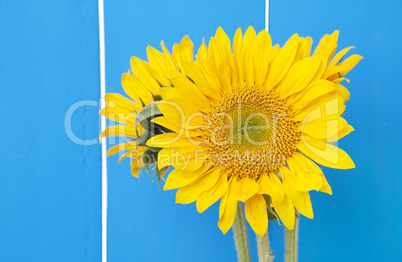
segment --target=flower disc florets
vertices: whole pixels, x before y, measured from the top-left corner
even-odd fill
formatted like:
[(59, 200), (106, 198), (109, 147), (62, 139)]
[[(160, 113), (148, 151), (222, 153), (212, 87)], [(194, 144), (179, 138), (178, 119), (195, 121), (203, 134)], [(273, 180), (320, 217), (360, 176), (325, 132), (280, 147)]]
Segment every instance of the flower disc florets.
[(224, 96), (223, 99), (212, 106), (212, 111), (208, 112), (204, 117), (207, 126), (203, 131), (203, 137), (207, 142), (205, 146), (209, 155), (209, 159), (213, 165), (222, 166), (231, 174), (241, 177), (258, 178), (259, 175), (277, 171), (278, 167), (285, 165), (287, 157), (291, 155), (296, 149), (295, 145), (299, 137), (296, 127), (296, 123), (291, 117), (289, 108), (285, 104), (274, 91), (267, 91), (262, 88), (254, 87), (238, 87), (233, 89), (233, 92)]

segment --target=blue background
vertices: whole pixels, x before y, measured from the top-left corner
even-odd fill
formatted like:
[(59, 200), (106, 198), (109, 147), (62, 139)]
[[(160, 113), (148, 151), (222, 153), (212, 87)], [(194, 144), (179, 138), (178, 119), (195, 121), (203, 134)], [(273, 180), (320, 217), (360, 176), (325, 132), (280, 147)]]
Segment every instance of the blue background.
[[(101, 220), (100, 216), (101, 200), (101, 188), (100, 145), (84, 146), (73, 143), (66, 134), (64, 124), (65, 115), (70, 106), (81, 100), (93, 100), (97, 102), (99, 98), (99, 52), (97, 2), (93, 1), (0, 1), (0, 95), (1, 99), (0, 182), (0, 262), (16, 262), (101, 261)], [(99, 130), (98, 107), (86, 106), (75, 111), (72, 120), (72, 127), (76, 136), (82, 139), (90, 139), (97, 138)]]
[[(99, 144), (87, 146), (77, 145), (69, 139), (64, 128), (65, 115), (70, 106), (80, 100), (99, 100), (99, 55), (97, 1), (0, 1), (0, 88), (2, 116), (0, 163), (0, 261), (101, 261), (101, 165)], [(351, 92), (351, 99), (347, 103), (346, 118), (357, 130), (340, 141), (340, 145), (355, 160), (356, 170), (324, 170), (333, 191), (333, 196), (312, 192), (312, 198), (315, 218), (301, 220), (299, 261), (396, 261), (400, 260), (402, 180), (400, 175), (402, 155), (400, 151), (402, 123), (398, 110), (400, 91), (399, 75), (402, 52), (399, 46), (402, 38), (399, 32), (401, 3), (397, 1), (270, 1), (270, 31), (274, 43), (283, 44), (295, 32), (302, 36), (313, 36), (315, 46), (324, 34), (340, 30), (339, 49), (352, 45), (366, 58), (348, 75), (352, 82), (346, 85)], [(202, 214), (198, 214), (194, 205), (175, 204), (175, 191), (160, 192), (145, 173), (140, 180), (131, 176), (128, 159), (118, 165), (116, 156), (108, 157), (109, 187), (108, 258), (110, 262), (141, 261), (236, 261), (232, 232), (223, 235), (217, 226), (219, 205), (214, 205)], [(146, 59), (146, 45), (160, 49), (160, 39), (170, 48), (188, 33), (197, 48), (205, 36), (206, 42), (220, 25), (231, 38), (237, 28), (252, 25), (259, 31), (264, 28), (264, 1), (113, 1), (105, 0), (106, 69), (107, 92), (123, 93), (120, 75), (129, 69), (130, 55)], [(84, 106), (75, 111), (71, 122), (75, 135), (83, 139), (95, 139), (99, 133), (98, 107)], [(283, 227), (271, 222), (271, 244), (277, 261), (283, 261)], [(253, 259), (257, 262), (254, 234), (249, 231)]]

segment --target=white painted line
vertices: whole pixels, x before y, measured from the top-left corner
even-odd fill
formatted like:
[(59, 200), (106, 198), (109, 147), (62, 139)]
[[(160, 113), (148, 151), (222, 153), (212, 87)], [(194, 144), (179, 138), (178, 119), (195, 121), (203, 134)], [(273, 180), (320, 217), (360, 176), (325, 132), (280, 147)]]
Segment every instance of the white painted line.
[(265, 0), (265, 28), (269, 33), (269, 0)]
[[(101, 213), (102, 215), (102, 262), (107, 262), (107, 188), (108, 190), (107, 171), (106, 138), (104, 137), (101, 141), (102, 168), (102, 209)], [(105, 108), (105, 101), (104, 99), (106, 91), (105, 82), (105, 45), (104, 22), (104, 4), (103, 0), (98, 0), (98, 7), (99, 29), (99, 38), (100, 72), (100, 86), (101, 104), (101, 108)], [(103, 116), (101, 116), (101, 130), (103, 131), (106, 127), (106, 118)]]

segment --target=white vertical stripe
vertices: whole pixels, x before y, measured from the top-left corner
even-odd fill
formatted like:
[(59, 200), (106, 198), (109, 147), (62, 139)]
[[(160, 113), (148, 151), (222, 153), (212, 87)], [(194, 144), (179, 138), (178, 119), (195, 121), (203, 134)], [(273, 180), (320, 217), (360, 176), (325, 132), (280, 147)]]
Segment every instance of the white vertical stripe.
[(265, 0), (265, 28), (269, 33), (269, 0)]
[[(102, 262), (107, 262), (107, 188), (107, 172), (106, 149), (106, 138), (104, 137), (101, 141), (102, 168), (102, 219)], [(104, 22), (104, 4), (103, 0), (98, 0), (98, 7), (99, 29), (99, 35), (100, 75), (100, 86), (101, 104), (101, 108), (105, 108), (105, 101), (104, 99), (106, 91), (105, 82), (105, 45)], [(103, 116), (101, 116), (101, 130), (104, 130), (106, 127), (106, 118)]]

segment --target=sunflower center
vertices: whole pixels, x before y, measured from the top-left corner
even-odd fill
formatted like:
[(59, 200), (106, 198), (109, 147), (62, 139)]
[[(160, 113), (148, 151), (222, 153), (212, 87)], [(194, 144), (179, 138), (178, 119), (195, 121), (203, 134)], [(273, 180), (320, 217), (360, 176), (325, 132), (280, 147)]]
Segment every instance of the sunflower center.
[(208, 153), (209, 160), (214, 165), (221, 166), (228, 171), (228, 175), (238, 175), (240, 179), (242, 177), (258, 178), (262, 173), (276, 172), (279, 167), (285, 165), (287, 159), (296, 149), (295, 144), (299, 137), (296, 127), (296, 123), (291, 116), (290, 110), (274, 91), (266, 91), (261, 88), (255, 87), (247, 88), (235, 88), (231, 93), (224, 96), (223, 99), (212, 106), (212, 110), (203, 117), (208, 126), (203, 131), (203, 137), (207, 142), (204, 147)]

